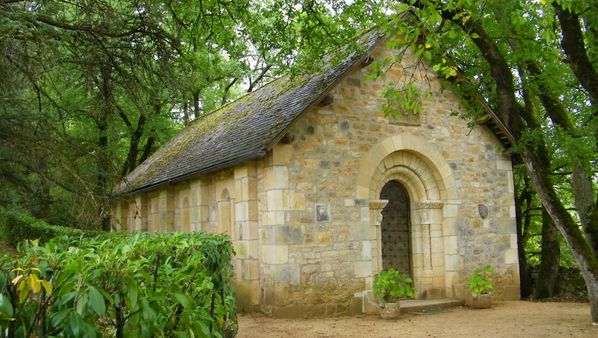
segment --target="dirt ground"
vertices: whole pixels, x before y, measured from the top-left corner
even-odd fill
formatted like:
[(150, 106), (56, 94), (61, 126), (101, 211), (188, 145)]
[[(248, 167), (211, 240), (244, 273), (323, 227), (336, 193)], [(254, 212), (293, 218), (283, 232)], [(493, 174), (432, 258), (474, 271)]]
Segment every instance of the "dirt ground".
[(498, 302), (489, 310), (475, 310), (464, 307), (459, 307), (434, 311), (424, 314), (405, 314), (396, 320), (387, 321), (374, 316), (346, 317), (319, 319), (274, 319), (255, 314), (238, 316), (239, 326), (238, 337), (406, 337), (587, 337), (598, 338), (598, 326), (592, 326), (589, 313), (589, 305), (585, 303), (548, 303), (516, 301)]

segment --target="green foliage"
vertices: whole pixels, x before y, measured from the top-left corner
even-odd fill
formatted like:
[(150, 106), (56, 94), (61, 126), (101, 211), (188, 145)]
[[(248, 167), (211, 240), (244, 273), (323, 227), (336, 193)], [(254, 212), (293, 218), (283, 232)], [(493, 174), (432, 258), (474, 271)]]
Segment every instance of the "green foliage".
[(386, 102), (383, 106), (383, 111), (386, 116), (393, 116), (397, 118), (400, 118), (401, 111), (407, 111), (417, 115), (423, 111), (421, 90), (415, 85), (411, 83), (400, 89), (393, 85), (385, 88), (384, 95)]
[(414, 288), (411, 286), (412, 280), (408, 275), (400, 273), (392, 268), (379, 272), (374, 277), (373, 291), (376, 296), (380, 298), (385, 302), (395, 302), (402, 298), (412, 298), (414, 295)]
[(176, 234), (107, 234), (91, 238), (59, 236), (42, 247), (35, 242), (25, 242), (20, 245), (18, 258), (5, 256), (0, 261), (0, 329), (16, 336), (40, 336), (89, 337), (106, 336), (129, 337), (154, 337), (158, 336), (179, 337), (230, 336), (236, 332), (236, 320), (231, 280), (233, 273), (230, 261), (233, 251), (229, 238), (223, 235), (209, 235), (204, 233)]
[(71, 236), (92, 235), (97, 233), (68, 227), (53, 225), (47, 223), (34, 217), (14, 210), (0, 212), (0, 239), (15, 245), (20, 242), (27, 240), (37, 240), (41, 243), (44, 243), (55, 237), (62, 236)]
[(205, 114), (286, 72), (292, 64), (298, 72), (321, 65), (310, 57), (333, 51), (359, 32), (372, 26), (370, 0), (359, 0), (348, 3), (337, 1), (330, 5), (312, 1), (300, 2), (295, 0), (249, 1), (142, 0), (138, 1), (54, 1), (24, 0), (3, 2), (0, 8), (0, 150), (0, 206), (16, 207), (51, 223), (73, 226), (84, 224), (107, 230), (109, 211), (110, 189), (185, 125)]
[(476, 268), (471, 278), (469, 287), (471, 293), (474, 298), (479, 296), (483, 294), (488, 294), (493, 290), (493, 286), (491, 274), (494, 271), (491, 265), (487, 265), (484, 267)]

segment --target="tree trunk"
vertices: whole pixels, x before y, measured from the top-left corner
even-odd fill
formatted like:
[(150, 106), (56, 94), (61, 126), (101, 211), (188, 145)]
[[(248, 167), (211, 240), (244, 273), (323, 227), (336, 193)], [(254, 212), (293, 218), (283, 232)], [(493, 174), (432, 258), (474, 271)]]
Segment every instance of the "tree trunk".
[(130, 144), (128, 152), (127, 159), (124, 165), (121, 174), (122, 178), (134, 170), (137, 166), (137, 160), (139, 149), (139, 145), (144, 132), (146, 120), (145, 114), (141, 111), (140, 114), (135, 131), (132, 134), (130, 140)]
[[(529, 213), (531, 206), (531, 202), (532, 198), (528, 180), (526, 178), (525, 185), (521, 194), (515, 193), (515, 204), (517, 233), (518, 255), (519, 264), (520, 284), (520, 294), (521, 298), (528, 298), (531, 294), (532, 288), (526, 256), (525, 248), (527, 241), (526, 234), (529, 224)], [(527, 211), (524, 218), (521, 208), (525, 200), (526, 207)]]
[(193, 92), (193, 110), (194, 114), (193, 119), (197, 119), (201, 114), (200, 101), (200, 96), (199, 98), (200, 92), (201, 91), (197, 90)]
[(528, 147), (524, 151), (523, 158), (525, 165), (534, 187), (544, 207), (553, 220), (556, 226), (562, 234), (577, 262), (587, 287), (590, 303), (592, 322), (598, 325), (598, 260), (579, 227), (565, 208), (558, 198), (548, 174), (548, 169), (545, 164), (549, 163), (546, 154), (536, 153), (536, 149)]
[(581, 165), (578, 164), (574, 166), (572, 176), (572, 187), (575, 205), (581, 223), (586, 235), (586, 237), (592, 248), (595, 256), (598, 256), (598, 224), (592, 221), (593, 196), (592, 189), (592, 177), (587, 175), (584, 169)]
[(103, 103), (97, 113), (96, 124), (98, 131), (98, 153), (96, 159), (97, 170), (96, 179), (96, 193), (97, 197), (100, 202), (98, 208), (98, 215), (100, 222), (100, 228), (105, 231), (110, 231), (110, 219), (108, 214), (107, 183), (109, 172), (108, 137), (108, 119), (111, 114), (111, 86), (110, 82), (111, 70), (109, 64), (101, 63), (101, 79), (102, 83), (101, 94), (101, 98)]
[(534, 294), (534, 299), (540, 299), (552, 297), (556, 294), (556, 290), (559, 273), (560, 259), (560, 251), (558, 235), (558, 231), (554, 223), (544, 208), (542, 210), (542, 238), (541, 261), (540, 268), (536, 284), (536, 288)]

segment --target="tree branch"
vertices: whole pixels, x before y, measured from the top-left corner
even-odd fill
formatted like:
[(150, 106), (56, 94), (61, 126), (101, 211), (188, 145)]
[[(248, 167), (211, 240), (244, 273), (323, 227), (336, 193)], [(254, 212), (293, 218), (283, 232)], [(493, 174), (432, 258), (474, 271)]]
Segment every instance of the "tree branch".
[[(591, 97), (594, 105), (598, 104), (598, 73), (594, 67), (587, 54), (578, 15), (570, 12), (562, 8), (557, 2), (553, 2), (553, 6), (556, 12), (562, 31), (562, 36), (561, 45), (567, 57), (569, 65), (575, 76), (583, 87)], [(594, 109), (594, 115), (598, 117), (598, 109)]]

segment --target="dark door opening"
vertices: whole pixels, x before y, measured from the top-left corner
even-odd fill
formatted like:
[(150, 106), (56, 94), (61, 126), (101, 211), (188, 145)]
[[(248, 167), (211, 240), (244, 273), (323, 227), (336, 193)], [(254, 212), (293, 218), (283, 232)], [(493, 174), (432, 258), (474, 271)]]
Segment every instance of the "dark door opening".
[(382, 211), (381, 234), (382, 241), (381, 245), (382, 249), (382, 261), (383, 269), (393, 268), (399, 272), (413, 276), (412, 271), (411, 246), (410, 217), (410, 203), (408, 194), (403, 185), (396, 181), (390, 181), (384, 185), (379, 198), (390, 201)]

